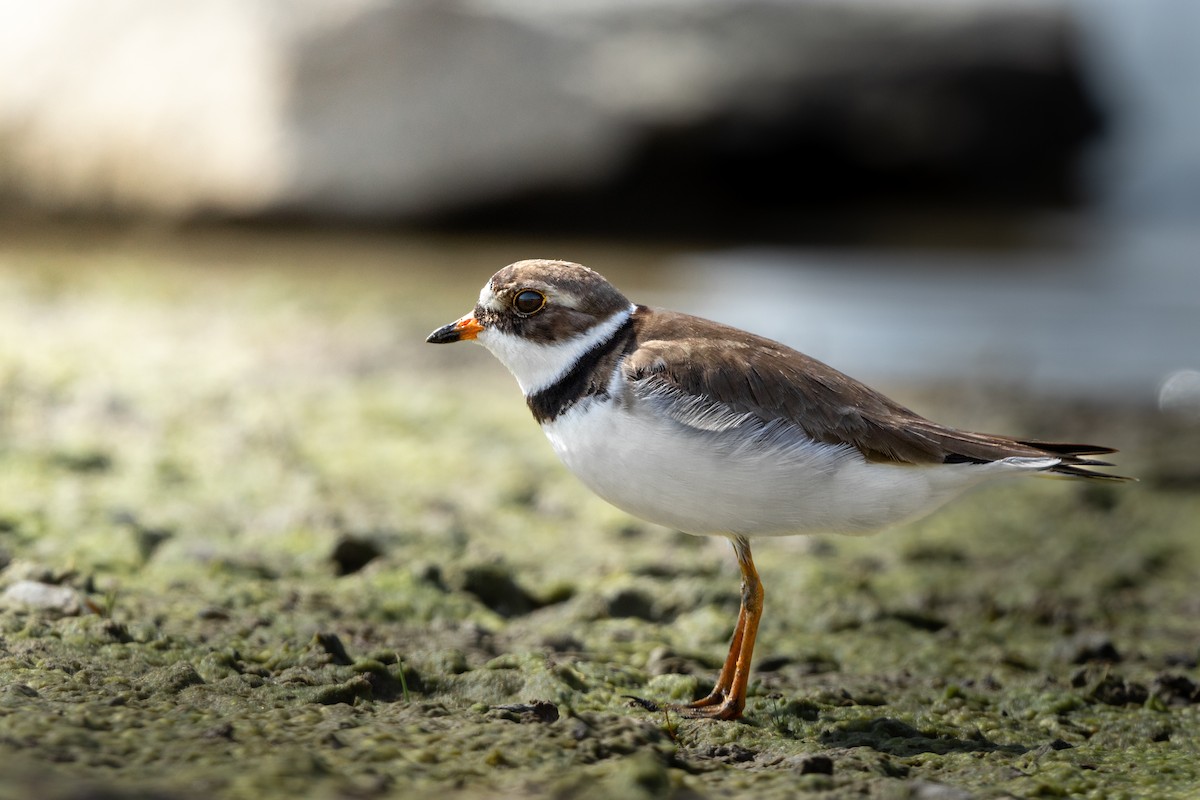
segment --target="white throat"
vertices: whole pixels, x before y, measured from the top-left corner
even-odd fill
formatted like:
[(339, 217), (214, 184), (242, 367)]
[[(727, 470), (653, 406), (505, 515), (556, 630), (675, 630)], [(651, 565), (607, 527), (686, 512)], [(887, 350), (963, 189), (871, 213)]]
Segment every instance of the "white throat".
[(631, 305), (595, 326), (568, 340), (551, 344), (542, 344), (489, 328), (479, 333), (475, 340), (486, 347), (515, 377), (523, 393), (529, 396), (551, 385), (569, 371), (588, 350), (610, 338), (629, 318), (635, 308)]

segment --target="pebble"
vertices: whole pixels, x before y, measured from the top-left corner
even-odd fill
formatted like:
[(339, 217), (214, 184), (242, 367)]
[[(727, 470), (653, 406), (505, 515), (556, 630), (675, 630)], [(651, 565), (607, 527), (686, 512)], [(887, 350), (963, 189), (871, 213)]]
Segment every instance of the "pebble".
[(56, 611), (65, 615), (76, 615), (90, 609), (85, 597), (77, 590), (69, 586), (57, 585), (28, 580), (19, 580), (8, 587), (0, 597), (0, 605), (7, 607), (22, 607)]

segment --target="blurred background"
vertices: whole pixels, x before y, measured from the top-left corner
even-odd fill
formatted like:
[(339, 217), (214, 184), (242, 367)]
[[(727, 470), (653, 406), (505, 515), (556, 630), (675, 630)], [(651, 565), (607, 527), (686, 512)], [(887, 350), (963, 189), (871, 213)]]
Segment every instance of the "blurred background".
[(515, 258), (545, 256), (587, 261), (639, 300), (678, 307), (779, 338), (871, 382), (962, 380), (1200, 416), (1200, 58), (1200, 7), (1191, 0), (546, 0), (214, 0), (210, 2), (0, 1), (0, 227), (5, 265), (28, 270), (44, 247), (70, 248), (80, 229), (109, 251), (142, 234), (168, 248), (224, 237), (248, 247), (236, 261), (286, 263), (320, 251), (328, 269), (353, 270), (357, 258), (390, 268), (409, 288), (454, 297), (435, 308), (464, 310), (490, 272)]

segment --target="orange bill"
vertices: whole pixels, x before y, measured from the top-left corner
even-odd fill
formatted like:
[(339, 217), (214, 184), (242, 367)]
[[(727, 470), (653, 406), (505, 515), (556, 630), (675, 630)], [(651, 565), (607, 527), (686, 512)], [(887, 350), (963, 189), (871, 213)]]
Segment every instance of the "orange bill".
[(475, 319), (473, 313), (469, 313), (458, 320), (454, 322), (437, 329), (428, 336), (426, 341), (430, 343), (445, 343), (475, 339), (478, 334), (486, 328)]

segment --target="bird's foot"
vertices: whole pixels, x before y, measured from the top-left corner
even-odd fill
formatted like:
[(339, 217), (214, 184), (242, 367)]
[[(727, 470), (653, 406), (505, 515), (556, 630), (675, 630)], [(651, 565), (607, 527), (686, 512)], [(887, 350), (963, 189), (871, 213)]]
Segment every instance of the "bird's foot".
[(723, 690), (715, 690), (704, 698), (684, 706), (678, 709), (681, 714), (690, 718), (726, 720), (738, 719), (741, 715), (745, 705), (745, 696), (728, 695)]
[(685, 718), (698, 719), (730, 720), (739, 719), (744, 708), (744, 700), (733, 697), (726, 697), (722, 694), (714, 694), (689, 704), (664, 704), (631, 695), (623, 695), (631, 702), (644, 710), (656, 713), (667, 711), (677, 713)]

